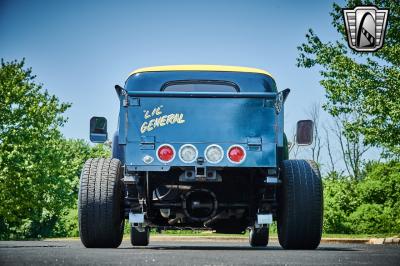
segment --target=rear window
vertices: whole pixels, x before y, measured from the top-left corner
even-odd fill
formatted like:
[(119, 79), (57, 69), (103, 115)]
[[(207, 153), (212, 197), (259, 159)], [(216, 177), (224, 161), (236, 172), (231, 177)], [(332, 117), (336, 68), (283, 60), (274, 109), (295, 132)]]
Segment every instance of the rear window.
[(186, 92), (238, 92), (239, 90), (238, 86), (234, 83), (222, 81), (176, 81), (174, 82), (168, 82), (163, 85), (161, 90), (165, 91)]
[[(204, 88), (204, 85), (200, 85), (201, 89), (216, 91), (224, 91), (232, 92), (232, 87), (236, 88), (237, 92), (277, 92), (275, 81), (270, 77), (266, 75), (257, 73), (233, 72), (209, 71), (160, 71), (158, 72), (147, 72), (132, 74), (127, 80), (125, 84), (125, 89), (128, 91), (159, 91), (180, 81), (180, 82), (185, 81), (190, 84), (196, 83), (196, 81), (208, 81), (214, 84), (219, 81), (228, 83), (214, 85)], [(181, 86), (173, 86), (166, 91), (170, 91), (171, 89), (180, 91), (189, 89)], [(192, 91), (194, 89), (192, 85)]]

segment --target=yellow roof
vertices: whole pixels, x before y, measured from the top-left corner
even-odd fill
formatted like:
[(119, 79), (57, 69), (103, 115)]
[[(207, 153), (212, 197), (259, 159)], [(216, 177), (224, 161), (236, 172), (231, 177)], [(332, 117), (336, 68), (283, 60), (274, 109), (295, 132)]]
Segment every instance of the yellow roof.
[(170, 65), (166, 66), (158, 66), (142, 68), (132, 71), (129, 76), (138, 73), (147, 72), (170, 71), (212, 71), (233, 72), (238, 72), (257, 73), (266, 75), (272, 77), (271, 74), (261, 69), (246, 67), (234, 66), (212, 65)]

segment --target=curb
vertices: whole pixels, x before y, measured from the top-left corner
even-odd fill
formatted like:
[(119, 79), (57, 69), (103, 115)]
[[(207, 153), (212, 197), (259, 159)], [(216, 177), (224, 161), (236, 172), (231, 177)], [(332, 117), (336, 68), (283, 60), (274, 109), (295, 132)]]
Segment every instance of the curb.
[(400, 243), (400, 238), (398, 237), (389, 237), (387, 238), (371, 238), (368, 242), (368, 244), (392, 244), (399, 245)]
[(368, 244), (369, 240), (368, 238), (322, 238), (321, 241), (321, 243), (339, 243), (356, 244)]

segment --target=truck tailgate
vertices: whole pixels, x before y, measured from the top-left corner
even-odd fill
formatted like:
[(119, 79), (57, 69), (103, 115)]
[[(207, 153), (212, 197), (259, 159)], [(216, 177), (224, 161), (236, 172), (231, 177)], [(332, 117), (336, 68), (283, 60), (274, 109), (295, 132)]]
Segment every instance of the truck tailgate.
[[(120, 122), (125, 122), (125, 136), (126, 144), (136, 146), (142, 154), (131, 155), (127, 153), (127, 164), (142, 165), (141, 156), (151, 153), (152, 148), (156, 149), (158, 145), (165, 143), (173, 144), (177, 150), (181, 144), (189, 143), (198, 146), (200, 156), (207, 145), (213, 143), (221, 145), (224, 149), (233, 144), (242, 144), (248, 151), (248, 159), (240, 166), (253, 167), (271, 166), (275, 164), (276, 156), (275, 152), (276, 142), (275, 127), (276, 123), (275, 102), (275, 93), (258, 93), (254, 94), (234, 93), (192, 93), (164, 92), (131, 93), (127, 101), (126, 120)], [(182, 163), (176, 158), (170, 165), (181, 165)], [(220, 166), (230, 166), (228, 160), (223, 160)]]

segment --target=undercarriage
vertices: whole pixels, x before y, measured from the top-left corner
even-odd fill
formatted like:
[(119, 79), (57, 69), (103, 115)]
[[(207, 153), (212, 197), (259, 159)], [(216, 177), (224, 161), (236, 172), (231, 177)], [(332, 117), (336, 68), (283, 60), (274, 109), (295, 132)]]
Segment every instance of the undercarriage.
[(250, 168), (220, 168), (199, 170), (199, 169), (172, 168), (167, 172), (155, 172), (129, 173), (125, 175), (124, 181), (126, 193), (124, 203), (125, 216), (135, 227), (146, 226), (155, 227), (161, 230), (166, 229), (181, 229), (185, 228), (208, 229), (214, 230), (219, 233), (244, 233), (247, 228), (253, 226), (262, 227), (257, 222), (257, 215), (268, 215), (270, 221), (276, 217), (277, 200), (276, 195), (278, 180), (276, 176), (276, 170), (272, 168), (268, 169)]

